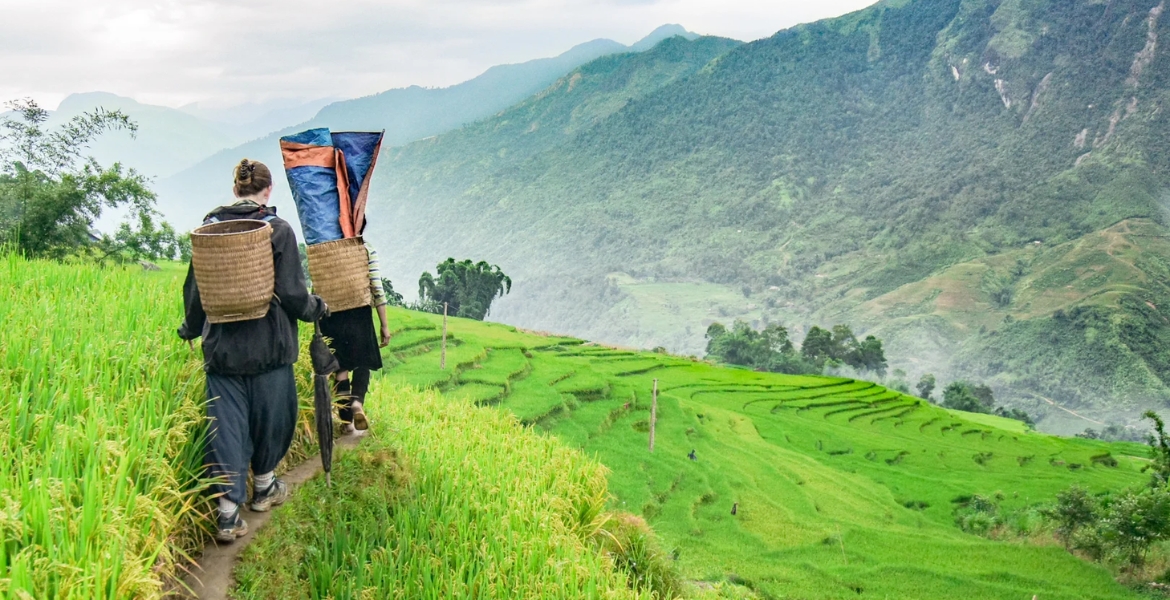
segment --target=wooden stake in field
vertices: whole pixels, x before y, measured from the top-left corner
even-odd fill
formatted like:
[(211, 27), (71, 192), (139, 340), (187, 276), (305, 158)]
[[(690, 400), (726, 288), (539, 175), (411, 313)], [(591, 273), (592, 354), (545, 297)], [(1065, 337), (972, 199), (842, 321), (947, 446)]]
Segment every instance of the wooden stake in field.
[(443, 323), (442, 330), (441, 353), (440, 366), (441, 370), (445, 370), (445, 363), (447, 340), (447, 323), (448, 303), (444, 301)]
[(658, 380), (654, 378), (653, 382), (652, 399), (649, 433), (649, 450), (652, 454), (654, 450), (655, 440), (655, 433), (657, 413)]

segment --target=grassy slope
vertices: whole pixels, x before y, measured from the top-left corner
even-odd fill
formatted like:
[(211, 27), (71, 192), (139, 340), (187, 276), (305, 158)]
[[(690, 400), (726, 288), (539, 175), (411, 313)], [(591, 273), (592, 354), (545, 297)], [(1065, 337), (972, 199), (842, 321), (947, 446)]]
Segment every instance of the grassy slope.
[(320, 477), (308, 482), (249, 547), (236, 574), (236, 598), (398, 598), (421, 599), (458, 598), (648, 598), (627, 589), (625, 577), (589, 543), (599, 526), (607, 495), (604, 469), (595, 461), (547, 436), (520, 428), (510, 414), (383, 383), (375, 385), (368, 403), (374, 427), (359, 449), (339, 456), (330, 489)]
[[(608, 349), (561, 338), (526, 334), (508, 327), (451, 319), (447, 370), (438, 370), (438, 343), (416, 344), (390, 354), (385, 378), (399, 384), (427, 385), (513, 410), (518, 416), (593, 454), (612, 470), (609, 485), (621, 507), (645, 515), (679, 556), (680, 566), (691, 577), (720, 577), (734, 572), (761, 593), (776, 597), (847, 598), (859, 594), (904, 598), (1015, 598), (1038, 594), (1044, 598), (1130, 598), (1105, 569), (1075, 559), (1059, 548), (991, 542), (959, 532), (952, 524), (952, 501), (965, 495), (1002, 493), (1005, 509), (1020, 508), (1048, 500), (1075, 481), (1096, 490), (1115, 489), (1141, 481), (1144, 448), (1021, 432), (1013, 422), (951, 413), (863, 382), (773, 375), (715, 367), (668, 356)], [(439, 317), (392, 309), (391, 318), (403, 337), (438, 331)], [(653, 377), (661, 387), (656, 452), (648, 454), (645, 433)], [(1118, 468), (1101, 467), (1092, 459), (1108, 453), (1119, 460)], [(694, 448), (698, 461), (685, 456)]]

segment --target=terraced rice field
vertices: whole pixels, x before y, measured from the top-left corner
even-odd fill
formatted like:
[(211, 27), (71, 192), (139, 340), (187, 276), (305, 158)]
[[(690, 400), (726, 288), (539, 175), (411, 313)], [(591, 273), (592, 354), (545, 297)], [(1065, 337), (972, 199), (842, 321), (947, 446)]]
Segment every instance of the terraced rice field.
[[(698, 579), (743, 581), (762, 597), (789, 598), (1068, 598), (1126, 598), (1139, 596), (1116, 583), (1109, 571), (1073, 557), (1057, 546), (995, 542), (963, 533), (953, 525), (955, 503), (975, 494), (1000, 497), (1003, 510), (1022, 509), (1046, 502), (1075, 482), (1099, 492), (1140, 483), (1146, 454), (1142, 446), (1053, 437), (1024, 431), (1013, 421), (951, 412), (868, 382), (834, 378), (787, 376), (720, 367), (671, 356), (601, 347), (572, 339), (529, 334), (504, 326), (450, 319), (447, 370), (438, 369), (440, 317), (393, 309), (395, 336), (384, 373), (393, 382), (426, 386), (512, 411), (520, 420), (593, 454), (609, 467), (613, 504), (646, 517), (674, 553), (685, 575)], [(646, 448), (653, 379), (660, 389), (655, 453)]]

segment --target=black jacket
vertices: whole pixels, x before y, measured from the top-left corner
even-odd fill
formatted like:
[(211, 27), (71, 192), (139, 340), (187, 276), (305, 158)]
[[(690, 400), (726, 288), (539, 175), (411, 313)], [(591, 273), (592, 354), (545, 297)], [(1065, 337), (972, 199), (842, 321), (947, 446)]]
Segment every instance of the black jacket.
[[(275, 274), (274, 296), (266, 316), (260, 319), (213, 325), (206, 320), (192, 266), (190, 267), (183, 288), (185, 319), (177, 334), (186, 341), (203, 336), (204, 366), (206, 372), (226, 376), (256, 375), (297, 362), (299, 348), (297, 320), (316, 322), (326, 311), (325, 303), (307, 289), (294, 233), (290, 225), (279, 217), (270, 220)], [(216, 216), (220, 220), (259, 219), (275, 214), (275, 208), (245, 203), (217, 208), (206, 217)]]

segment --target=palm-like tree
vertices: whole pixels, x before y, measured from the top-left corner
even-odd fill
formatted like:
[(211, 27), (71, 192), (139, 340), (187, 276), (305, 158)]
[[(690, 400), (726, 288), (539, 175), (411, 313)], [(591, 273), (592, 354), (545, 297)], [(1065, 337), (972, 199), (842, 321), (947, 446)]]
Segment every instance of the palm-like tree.
[(425, 271), (419, 279), (419, 296), (421, 305), (440, 310), (443, 303), (447, 303), (449, 314), (479, 320), (483, 320), (489, 312), (491, 303), (497, 298), (510, 292), (512, 281), (497, 265), (491, 265), (484, 261), (473, 263), (470, 259), (457, 262), (452, 258), (448, 258), (445, 262), (438, 264), (435, 275)]

